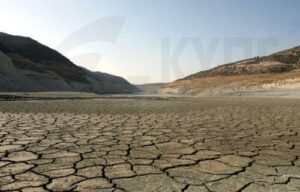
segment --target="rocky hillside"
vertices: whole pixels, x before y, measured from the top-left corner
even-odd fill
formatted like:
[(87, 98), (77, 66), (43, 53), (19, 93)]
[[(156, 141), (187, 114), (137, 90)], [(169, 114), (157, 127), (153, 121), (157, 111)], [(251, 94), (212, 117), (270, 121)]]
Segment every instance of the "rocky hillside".
[(212, 95), (238, 95), (247, 94), (255, 95), (255, 93), (266, 93), (287, 94), (292, 91), (300, 92), (300, 46), (294, 48), (282, 51), (268, 56), (258, 57), (236, 62), (223, 65), (214, 68), (206, 71), (202, 71), (171, 83), (160, 89), (160, 92), (165, 93), (201, 95), (205, 96)]
[(93, 72), (75, 65), (68, 59), (56, 51), (47, 47), (32, 39), (27, 37), (15, 36), (3, 33), (0, 33), (0, 92), (28, 92), (51, 91), (58, 91), (106, 93), (129, 93), (138, 91), (138, 89), (122, 78), (108, 74), (97, 72)]

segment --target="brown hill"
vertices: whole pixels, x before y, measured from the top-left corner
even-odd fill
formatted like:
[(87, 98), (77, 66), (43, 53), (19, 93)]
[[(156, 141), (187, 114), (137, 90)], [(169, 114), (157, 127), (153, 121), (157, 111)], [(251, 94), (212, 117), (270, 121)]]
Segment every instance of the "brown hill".
[(287, 94), (291, 92), (300, 92), (300, 46), (290, 49), (275, 53), (271, 55), (262, 57), (258, 57), (240, 61), (219, 66), (209, 70), (196, 73), (166, 85), (159, 91), (163, 93), (202, 95), (206, 96), (209, 95), (236, 95), (262, 93), (266, 93)]

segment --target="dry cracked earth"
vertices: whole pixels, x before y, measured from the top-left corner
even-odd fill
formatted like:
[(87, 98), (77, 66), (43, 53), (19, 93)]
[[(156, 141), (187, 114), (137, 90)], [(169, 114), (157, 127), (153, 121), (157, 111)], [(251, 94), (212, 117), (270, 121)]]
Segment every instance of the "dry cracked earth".
[(35, 192), (52, 191), (141, 192), (273, 192), (300, 191), (300, 135), (300, 101), (295, 99), (213, 99), (172, 98), (168, 99), (128, 99), (29, 101), (0, 102), (0, 171), (0, 191), (14, 191)]

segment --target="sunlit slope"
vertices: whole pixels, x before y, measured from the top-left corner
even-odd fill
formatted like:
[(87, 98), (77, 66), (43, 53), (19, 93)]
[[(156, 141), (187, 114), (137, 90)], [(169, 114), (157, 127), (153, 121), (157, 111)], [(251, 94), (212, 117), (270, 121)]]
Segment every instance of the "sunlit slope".
[(286, 50), (264, 57), (258, 57), (232, 63), (219, 66), (210, 70), (199, 72), (168, 84), (161, 88), (160, 92), (164, 93), (181, 94), (204, 95), (233, 95), (250, 94), (252, 95), (258, 93), (273, 93), (283, 95), (300, 91), (300, 66), (299, 62), (300, 54), (300, 47), (296, 47), (291, 49)]

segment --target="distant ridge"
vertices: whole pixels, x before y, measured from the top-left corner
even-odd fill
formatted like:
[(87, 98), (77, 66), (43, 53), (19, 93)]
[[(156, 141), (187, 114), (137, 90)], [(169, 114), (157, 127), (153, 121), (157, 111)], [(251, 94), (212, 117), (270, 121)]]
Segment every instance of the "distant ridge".
[(0, 32), (0, 92), (28, 92), (51, 91), (68, 91), (102, 93), (130, 93), (138, 91), (136, 87), (132, 85), (123, 78), (100, 72), (92, 72), (84, 68), (78, 66), (74, 64), (68, 59), (58, 52), (28, 37), (16, 36)]

